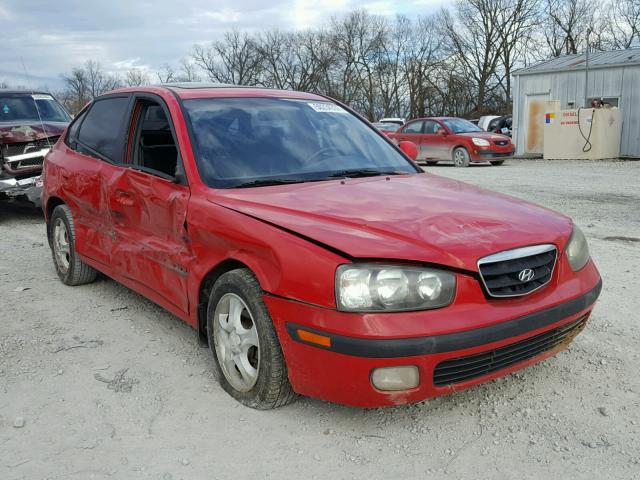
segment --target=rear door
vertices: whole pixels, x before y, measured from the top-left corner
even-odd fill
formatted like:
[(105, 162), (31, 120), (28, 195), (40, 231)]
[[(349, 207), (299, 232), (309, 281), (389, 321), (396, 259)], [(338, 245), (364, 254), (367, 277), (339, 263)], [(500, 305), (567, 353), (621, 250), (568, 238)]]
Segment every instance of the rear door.
[(69, 129), (64, 148), (64, 162), (58, 162), (62, 167), (55, 173), (60, 176), (59, 182), (65, 200), (72, 210), (76, 231), (76, 249), (78, 253), (108, 266), (110, 263), (113, 246), (117, 241), (111, 220), (107, 189), (113, 178), (122, 174), (126, 127), (131, 96), (125, 94), (105, 96), (94, 101), (88, 109), (76, 118)]
[(443, 159), (445, 148), (443, 145), (444, 141), (444, 137), (436, 133), (443, 128), (439, 123), (433, 120), (426, 120), (424, 123), (424, 133), (422, 137), (422, 151), (425, 159)]
[(148, 94), (135, 95), (132, 119), (129, 129), (127, 152), (128, 170), (109, 185), (109, 199), (111, 216), (118, 236), (124, 241), (114, 247), (113, 264), (120, 274), (153, 291), (163, 299), (184, 312), (188, 312), (187, 287), (187, 276), (190, 262), (193, 258), (186, 223), (187, 209), (190, 193), (183, 171), (180, 152), (169, 111), (160, 97)]

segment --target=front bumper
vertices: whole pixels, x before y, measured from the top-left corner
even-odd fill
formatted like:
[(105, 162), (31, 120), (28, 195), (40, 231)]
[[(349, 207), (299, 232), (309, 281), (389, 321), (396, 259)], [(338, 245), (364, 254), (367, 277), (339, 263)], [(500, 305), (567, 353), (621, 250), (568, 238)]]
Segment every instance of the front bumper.
[(41, 197), (43, 185), (40, 174), (36, 176), (20, 179), (12, 178), (0, 179), (0, 200), (28, 204), (39, 208), (41, 205)]
[[(344, 404), (363, 407), (389, 406), (415, 402), (466, 388), (504, 375), (545, 359), (565, 347), (584, 325), (601, 290), (601, 280), (595, 267), (591, 261), (573, 281), (549, 286), (541, 291), (516, 300), (507, 301), (491, 300), (486, 307), (476, 303), (426, 312), (355, 315), (308, 305), (268, 295), (264, 297), (279, 335), (294, 390), (302, 394)], [(518, 343), (527, 340), (538, 343), (544, 338), (572, 327), (575, 322), (575, 332), (536, 354), (500, 368), (491, 369), (460, 381), (443, 384), (437, 380), (437, 368), (445, 362), (485, 353), (489, 355), (515, 348), (522, 349)], [(372, 371), (377, 368), (415, 364), (421, 378), (417, 387), (409, 390), (386, 392), (376, 389), (371, 382)], [(331, 338), (331, 347), (321, 347), (305, 341), (297, 334), (300, 329)], [(425, 335), (409, 335), (410, 330), (423, 330)], [(343, 332), (334, 331), (336, 326), (341, 324)], [(496, 321), (495, 314), (506, 318)], [(511, 317), (515, 311), (522, 313)], [(579, 295), (568, 293), (580, 291)], [(466, 323), (466, 328), (458, 328)]]
[(499, 147), (487, 147), (483, 148), (478, 148), (470, 152), (470, 157), (472, 162), (484, 162), (498, 160), (504, 160), (511, 159), (514, 155), (515, 151), (513, 147), (506, 149)]

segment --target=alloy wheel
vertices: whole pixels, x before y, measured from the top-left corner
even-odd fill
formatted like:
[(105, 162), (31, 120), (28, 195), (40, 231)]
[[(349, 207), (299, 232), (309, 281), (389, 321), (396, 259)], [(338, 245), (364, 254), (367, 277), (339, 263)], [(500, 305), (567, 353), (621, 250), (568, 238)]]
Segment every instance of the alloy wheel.
[(68, 230), (65, 223), (62, 218), (57, 218), (54, 223), (53, 236), (53, 244), (56, 263), (59, 269), (63, 274), (68, 271), (70, 264), (70, 246)]
[(220, 367), (226, 379), (235, 390), (246, 392), (253, 388), (258, 378), (260, 362), (260, 353), (258, 333), (252, 314), (244, 301), (238, 295), (231, 293), (226, 293), (219, 301), (214, 312), (213, 325), (214, 346)]

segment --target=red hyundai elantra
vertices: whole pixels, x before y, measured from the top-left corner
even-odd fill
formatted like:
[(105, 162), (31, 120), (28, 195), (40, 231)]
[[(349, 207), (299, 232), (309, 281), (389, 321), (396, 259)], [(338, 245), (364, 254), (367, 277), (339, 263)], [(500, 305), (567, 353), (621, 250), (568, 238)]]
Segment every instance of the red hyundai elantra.
[(55, 267), (61, 280), (70, 286), (91, 282), (99, 271), (142, 294), (189, 323), (210, 346), (215, 371), (223, 388), (244, 405), (264, 409), (282, 406), (302, 394), (347, 404), (371, 407), (419, 401), (482, 383), (539, 361), (564, 348), (585, 325), (601, 289), (601, 278), (589, 255), (585, 237), (569, 218), (538, 206), (420, 171), (403, 151), (412, 152), (410, 143), (398, 147), (347, 107), (315, 94), (251, 88), (176, 85), (119, 90), (96, 98), (76, 118), (46, 158), (43, 203)]

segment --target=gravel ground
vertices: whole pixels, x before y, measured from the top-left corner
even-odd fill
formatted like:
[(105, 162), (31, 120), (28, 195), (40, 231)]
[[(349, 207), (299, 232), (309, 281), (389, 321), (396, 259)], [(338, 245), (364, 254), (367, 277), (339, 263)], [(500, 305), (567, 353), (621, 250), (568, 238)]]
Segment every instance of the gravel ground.
[(367, 410), (354, 409), (305, 398), (277, 411), (259, 412), (242, 407), (221, 390), (211, 376), (209, 352), (197, 345), (195, 333), (173, 316), (133, 292), (104, 277), (88, 286), (69, 288), (59, 282), (53, 268), (40, 214), (3, 207), (0, 211), (0, 288), (3, 300), (0, 328), (0, 479), (117, 479), (336, 478), (369, 478), (537, 479), (541, 478), (640, 479), (640, 357), (638, 324), (640, 271), (640, 162), (577, 162), (512, 161), (502, 167), (429, 167), (429, 171), (537, 202), (571, 216), (583, 227), (605, 282), (601, 299), (586, 329), (567, 350), (538, 365), (496, 381), (451, 396), (404, 407)]

